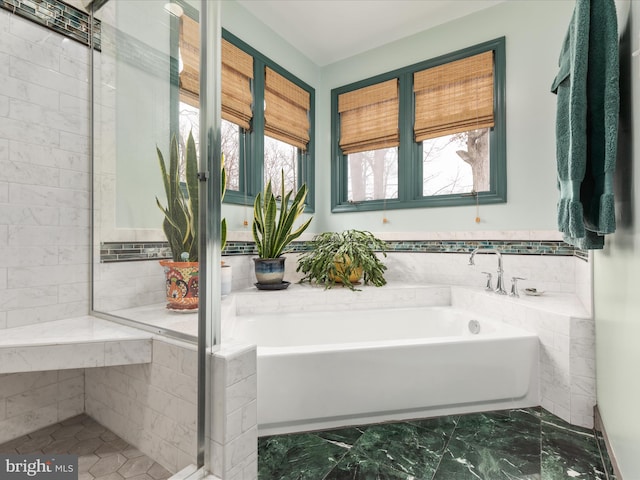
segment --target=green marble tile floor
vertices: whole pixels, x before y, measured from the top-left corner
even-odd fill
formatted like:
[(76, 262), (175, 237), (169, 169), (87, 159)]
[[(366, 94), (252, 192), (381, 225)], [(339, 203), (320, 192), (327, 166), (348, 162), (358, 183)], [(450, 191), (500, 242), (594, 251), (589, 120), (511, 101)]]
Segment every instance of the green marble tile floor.
[(578, 479), (583, 480), (615, 480), (606, 453), (593, 431), (573, 426), (540, 408), (530, 408), (441, 417), (421, 420), (360, 426), (324, 431), (262, 437), (258, 441), (258, 480), (536, 480)]

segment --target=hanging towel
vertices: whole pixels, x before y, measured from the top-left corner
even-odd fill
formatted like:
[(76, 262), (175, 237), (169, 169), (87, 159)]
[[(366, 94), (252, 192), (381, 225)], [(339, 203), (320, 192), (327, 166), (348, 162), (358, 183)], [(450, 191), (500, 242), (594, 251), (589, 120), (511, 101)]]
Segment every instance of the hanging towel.
[(557, 171), (560, 196), (558, 203), (558, 227), (566, 242), (583, 249), (601, 249), (604, 245), (604, 234), (615, 232), (615, 219), (613, 185), (617, 140), (619, 101), (619, 72), (617, 19), (614, 0), (577, 0), (569, 28), (562, 47), (559, 62), (559, 71), (552, 85), (552, 92), (557, 95), (556, 139)]

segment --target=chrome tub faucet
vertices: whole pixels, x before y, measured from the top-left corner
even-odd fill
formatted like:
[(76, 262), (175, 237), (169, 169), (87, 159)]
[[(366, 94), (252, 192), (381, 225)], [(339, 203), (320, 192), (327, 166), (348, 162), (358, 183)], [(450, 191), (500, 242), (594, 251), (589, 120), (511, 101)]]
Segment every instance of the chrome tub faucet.
[(494, 291), (498, 294), (502, 295), (506, 295), (507, 293), (503, 285), (503, 272), (502, 253), (497, 249), (480, 247), (475, 249), (471, 253), (468, 264), (472, 266), (475, 265), (474, 260), (475, 255), (479, 253), (496, 254), (498, 258), (497, 281), (496, 287)]

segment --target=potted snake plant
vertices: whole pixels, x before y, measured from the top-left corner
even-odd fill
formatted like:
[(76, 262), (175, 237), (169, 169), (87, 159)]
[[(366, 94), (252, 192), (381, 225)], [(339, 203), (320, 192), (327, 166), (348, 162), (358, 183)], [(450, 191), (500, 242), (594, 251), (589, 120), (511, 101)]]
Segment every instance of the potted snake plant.
[(352, 229), (341, 232), (325, 232), (315, 236), (310, 243), (310, 249), (306, 251), (299, 257), (296, 271), (306, 274), (300, 281), (320, 284), (329, 289), (337, 283), (342, 284), (352, 290), (356, 290), (355, 286), (361, 281), (365, 284), (380, 286), (387, 284), (384, 275), (386, 267), (375, 252), (380, 252), (385, 258), (388, 247), (386, 242), (376, 237), (371, 232)]
[(290, 202), (293, 191), (285, 192), (284, 177), (284, 172), (281, 176), (280, 198), (279, 202), (273, 190), (271, 180), (267, 184), (265, 190), (257, 195), (254, 202), (254, 217), (252, 227), (252, 231), (258, 254), (258, 258), (254, 258), (255, 273), (257, 281), (256, 287), (260, 289), (284, 289), (290, 284), (283, 281), (284, 273), (285, 258), (282, 254), (285, 248), (306, 230), (312, 219), (311, 217), (294, 230), (294, 224), (297, 218), (303, 213), (308, 190), (306, 184), (301, 185)]
[[(164, 207), (156, 196), (156, 203), (164, 215), (163, 228), (172, 256), (171, 260), (161, 260), (160, 263), (164, 268), (166, 279), (166, 288), (167, 308), (174, 310), (195, 310), (198, 306), (199, 273), (198, 252), (198, 222), (199, 212), (197, 152), (193, 136), (190, 131), (186, 144), (185, 161), (185, 179), (186, 189), (183, 189), (180, 174), (180, 167), (178, 143), (175, 134), (171, 140), (169, 162), (168, 168), (159, 148), (156, 147), (167, 203)], [(221, 221), (221, 240), (223, 249), (226, 242), (226, 219)], [(222, 192), (224, 196), (226, 171), (222, 165)]]

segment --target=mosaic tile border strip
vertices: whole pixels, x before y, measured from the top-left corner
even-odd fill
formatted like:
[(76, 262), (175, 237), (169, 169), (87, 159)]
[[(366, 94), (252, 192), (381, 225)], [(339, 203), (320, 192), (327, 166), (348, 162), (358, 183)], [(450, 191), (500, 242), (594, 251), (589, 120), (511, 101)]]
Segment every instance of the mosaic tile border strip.
[[(574, 247), (562, 241), (536, 241), (460, 240), (434, 240), (430, 241), (388, 241), (389, 252), (434, 253), (469, 253), (474, 249), (480, 247), (499, 248), (503, 254), (568, 256), (575, 256), (583, 260), (588, 260), (588, 252)], [(148, 260), (170, 258), (170, 251), (167, 242), (105, 242), (101, 244), (100, 263)], [(256, 255), (257, 251), (253, 242), (247, 241), (228, 241), (222, 255), (226, 256), (237, 255)], [(288, 253), (309, 250), (308, 242), (293, 242), (287, 250)]]
[(102, 242), (100, 250), (100, 263), (135, 261), (171, 258), (171, 254), (168, 242)]
[[(90, 17), (87, 13), (58, 0), (0, 0), (0, 8), (41, 25), (87, 46), (90, 45), (89, 31)], [(101, 25), (98, 20), (94, 20), (94, 47), (100, 51), (100, 33)]]

